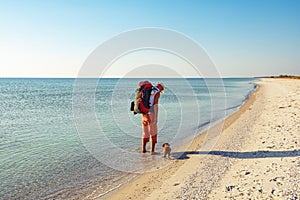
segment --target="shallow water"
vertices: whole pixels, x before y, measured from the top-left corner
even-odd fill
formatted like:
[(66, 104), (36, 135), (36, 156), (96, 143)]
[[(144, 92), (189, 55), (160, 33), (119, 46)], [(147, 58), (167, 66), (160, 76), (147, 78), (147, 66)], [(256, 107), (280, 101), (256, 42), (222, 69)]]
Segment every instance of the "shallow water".
[[(22, 199), (67, 198), (83, 196), (97, 188), (100, 193), (105, 193), (128, 179), (128, 172), (140, 172), (160, 163), (160, 155), (152, 157), (148, 155), (144, 156), (140, 155), (141, 129), (140, 115), (133, 115), (129, 110), (129, 106), (134, 94), (139, 79), (105, 79), (97, 80), (85, 79), (78, 82), (74, 79), (0, 79), (0, 189), (0, 199)], [(254, 90), (254, 85), (250, 84), (255, 79), (159, 79), (152, 82), (164, 82), (166, 89), (160, 99), (159, 112), (159, 135), (158, 150), (163, 142), (168, 141), (172, 146), (174, 152), (182, 143), (189, 140), (213, 122), (223, 118), (237, 110), (247, 97), (250, 92)]]

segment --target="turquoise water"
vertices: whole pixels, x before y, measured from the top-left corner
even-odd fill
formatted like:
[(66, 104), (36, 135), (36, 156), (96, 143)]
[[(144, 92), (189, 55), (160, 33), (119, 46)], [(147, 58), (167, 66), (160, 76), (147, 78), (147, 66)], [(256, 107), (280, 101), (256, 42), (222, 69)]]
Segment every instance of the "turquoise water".
[[(74, 79), (0, 79), (0, 199), (36, 199), (81, 197), (97, 189), (100, 194), (110, 190), (129, 178), (128, 172), (135, 172), (135, 166), (143, 165), (145, 158), (140, 159), (140, 149), (141, 135), (140, 116), (130, 113), (129, 106), (139, 79), (108, 79), (94, 80), (90, 79), (80, 80), (80, 84)], [(221, 119), (237, 110), (254, 88), (253, 79), (170, 79), (150, 80), (154, 82), (164, 82), (166, 89), (160, 99), (159, 116), (159, 128), (158, 147), (165, 141), (171, 143), (174, 151), (184, 142), (192, 138), (211, 123)], [(114, 153), (114, 151), (128, 152), (126, 154)]]

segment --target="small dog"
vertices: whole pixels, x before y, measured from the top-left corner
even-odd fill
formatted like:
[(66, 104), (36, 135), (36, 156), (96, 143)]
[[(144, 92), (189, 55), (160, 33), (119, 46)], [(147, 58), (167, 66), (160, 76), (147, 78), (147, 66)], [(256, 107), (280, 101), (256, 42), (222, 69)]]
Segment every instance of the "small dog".
[(163, 151), (164, 158), (166, 158), (166, 155), (168, 155), (168, 159), (170, 159), (171, 148), (170, 147), (169, 143), (165, 143), (161, 146), (164, 148)]

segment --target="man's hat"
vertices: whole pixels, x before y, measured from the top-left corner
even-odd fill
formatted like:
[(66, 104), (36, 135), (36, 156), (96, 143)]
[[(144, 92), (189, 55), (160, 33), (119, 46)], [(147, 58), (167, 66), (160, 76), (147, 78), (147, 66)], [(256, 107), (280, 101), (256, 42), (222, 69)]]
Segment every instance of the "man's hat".
[(163, 95), (164, 91), (164, 85), (161, 83), (157, 83), (156, 86), (160, 91), (160, 93), (162, 93)]

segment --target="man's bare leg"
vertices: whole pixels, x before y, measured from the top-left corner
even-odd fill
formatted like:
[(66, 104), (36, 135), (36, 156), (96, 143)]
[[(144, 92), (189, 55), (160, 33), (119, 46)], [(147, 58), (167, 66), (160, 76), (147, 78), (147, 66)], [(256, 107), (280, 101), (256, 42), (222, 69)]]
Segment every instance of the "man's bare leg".
[(142, 153), (146, 153), (146, 146), (147, 142), (144, 137), (143, 139), (142, 137)]

